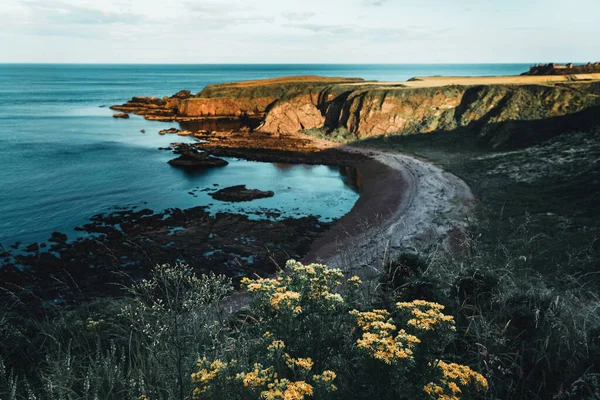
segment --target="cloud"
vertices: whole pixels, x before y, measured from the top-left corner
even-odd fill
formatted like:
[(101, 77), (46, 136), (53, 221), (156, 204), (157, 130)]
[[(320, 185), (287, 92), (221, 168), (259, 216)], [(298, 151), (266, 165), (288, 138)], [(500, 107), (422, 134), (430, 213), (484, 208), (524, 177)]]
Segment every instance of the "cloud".
[(23, 3), (27, 8), (30, 15), (34, 21), (55, 25), (68, 24), (91, 25), (130, 24), (142, 23), (144, 16), (126, 11), (100, 9), (87, 6), (77, 5), (63, 1), (58, 0), (52, 1), (53, 0), (42, 3), (31, 1), (27, 1)]
[(346, 34), (353, 33), (357, 30), (355, 27), (340, 25), (325, 25), (305, 23), (299, 23), (297, 24), (287, 24), (284, 26), (292, 28), (306, 30), (310, 31), (314, 33), (339, 34)]
[(203, 25), (208, 28), (222, 28), (234, 25), (246, 24), (271, 23), (275, 21), (275, 16), (269, 15), (252, 13), (252, 8), (248, 7), (248, 3), (232, 0), (209, 0), (198, 3), (189, 1), (184, 3), (185, 8), (190, 14), (186, 17), (188, 21)]
[(383, 41), (396, 40), (420, 40), (430, 36), (430, 33), (423, 33), (417, 30), (413, 29), (385, 26), (377, 26), (373, 27), (353, 25), (325, 25), (305, 23), (299, 23), (297, 24), (285, 24), (286, 27), (305, 30), (318, 34), (340, 35), (349, 36), (357, 36), (364, 39)]
[(281, 15), (286, 19), (294, 21), (305, 20), (309, 19), (316, 15), (316, 13), (312, 12), (283, 12)]
[(363, 1), (363, 4), (369, 6), (381, 6), (385, 5), (388, 1), (389, 0), (367, 0)]

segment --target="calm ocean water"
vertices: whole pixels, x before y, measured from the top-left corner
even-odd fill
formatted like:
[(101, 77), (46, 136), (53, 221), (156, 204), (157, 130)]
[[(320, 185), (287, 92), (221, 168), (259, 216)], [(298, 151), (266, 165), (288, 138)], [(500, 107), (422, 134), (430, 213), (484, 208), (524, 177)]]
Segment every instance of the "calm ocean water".
[[(118, 207), (146, 207), (158, 211), (174, 207), (184, 208), (212, 204), (212, 210), (252, 211), (262, 207), (281, 210), (286, 215), (319, 215), (324, 218), (337, 218), (348, 212), (359, 196), (345, 184), (338, 170), (322, 166), (287, 166), (234, 160), (225, 168), (190, 174), (165, 164), (174, 155), (156, 149), (182, 138), (157, 135), (157, 131), (174, 124), (144, 121), (140, 116), (126, 120), (115, 120), (107, 106), (123, 103), (134, 95), (168, 96), (183, 88), (198, 92), (207, 84), (282, 76), (310, 74), (384, 80), (404, 80), (417, 75), (496, 75), (517, 74), (528, 69), (528, 64), (460, 65), (20, 65), (0, 65), (0, 243), (6, 246), (17, 241), (29, 242), (46, 240), (53, 231), (66, 232), (73, 236), (73, 228), (86, 222), (92, 215)], [(200, 189), (246, 183), (249, 187), (275, 191), (275, 197), (232, 206), (214, 200)], [(196, 198), (187, 193), (196, 189)]]

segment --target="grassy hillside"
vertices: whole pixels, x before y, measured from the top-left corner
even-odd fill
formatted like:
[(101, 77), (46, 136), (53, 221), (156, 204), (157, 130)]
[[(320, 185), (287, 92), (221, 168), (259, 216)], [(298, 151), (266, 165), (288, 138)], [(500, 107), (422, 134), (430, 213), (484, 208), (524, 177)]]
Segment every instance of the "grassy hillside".
[[(380, 147), (414, 154), (439, 164), (468, 183), (479, 201), (471, 232), (459, 244), (462, 256), (448, 256), (437, 249), (430, 254), (415, 255), (424, 265), (409, 269), (402, 278), (393, 280), (394, 295), (402, 296), (417, 294), (453, 307), (459, 316), (458, 330), (464, 341), (456, 344), (467, 358), (485, 360), (490, 380), (498, 398), (598, 398), (598, 387), (590, 384), (597, 381), (600, 371), (600, 272), (599, 268), (600, 250), (600, 127), (558, 133), (558, 129), (564, 129), (565, 121), (553, 126), (550, 121), (544, 121), (551, 131), (539, 131), (537, 136), (525, 136), (526, 140), (507, 142), (503, 150), (494, 150), (486, 138), (458, 132), (434, 135), (380, 137), (358, 142), (353, 145)], [(582, 392), (574, 389), (589, 384)], [(520, 134), (531, 132), (516, 130)]]

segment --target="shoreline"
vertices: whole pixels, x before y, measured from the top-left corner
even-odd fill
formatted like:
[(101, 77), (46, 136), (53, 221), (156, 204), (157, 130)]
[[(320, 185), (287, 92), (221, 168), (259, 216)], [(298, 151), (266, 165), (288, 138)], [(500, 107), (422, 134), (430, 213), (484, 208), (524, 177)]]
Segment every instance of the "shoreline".
[[(364, 175), (362, 184), (364, 192), (350, 212), (340, 219), (322, 236), (314, 241), (310, 251), (301, 261), (306, 262), (321, 262), (330, 266), (339, 267), (348, 272), (366, 265), (381, 265), (389, 257), (405, 249), (422, 249), (439, 244), (452, 247), (452, 239), (463, 232), (466, 227), (475, 199), (468, 185), (458, 177), (429, 162), (401, 153), (349, 146), (338, 148), (347, 153), (360, 155), (371, 159), (358, 167)], [(348, 266), (349, 262), (357, 265)]]

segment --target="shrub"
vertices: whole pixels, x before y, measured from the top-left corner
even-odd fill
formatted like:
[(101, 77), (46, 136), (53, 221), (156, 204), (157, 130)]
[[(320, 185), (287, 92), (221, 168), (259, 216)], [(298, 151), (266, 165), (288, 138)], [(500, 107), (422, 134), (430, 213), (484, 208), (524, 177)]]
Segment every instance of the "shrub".
[(397, 303), (393, 310), (370, 310), (367, 305), (360, 302), (361, 279), (357, 276), (346, 279), (341, 271), (318, 264), (304, 265), (292, 260), (287, 263), (285, 272), (276, 278), (246, 279), (242, 281), (251, 296), (251, 302), (247, 317), (248, 350), (244, 352), (233, 350), (214, 360), (202, 359), (198, 361), (198, 371), (192, 375), (192, 380), (197, 386), (194, 392), (196, 398), (228, 398), (303, 399), (309, 396), (316, 399), (329, 398), (376, 398), (380, 399), (459, 398), (460, 394), (488, 388), (486, 379), (468, 367), (440, 360), (448, 343), (452, 341), (455, 319), (442, 313), (444, 306), (421, 300)]

